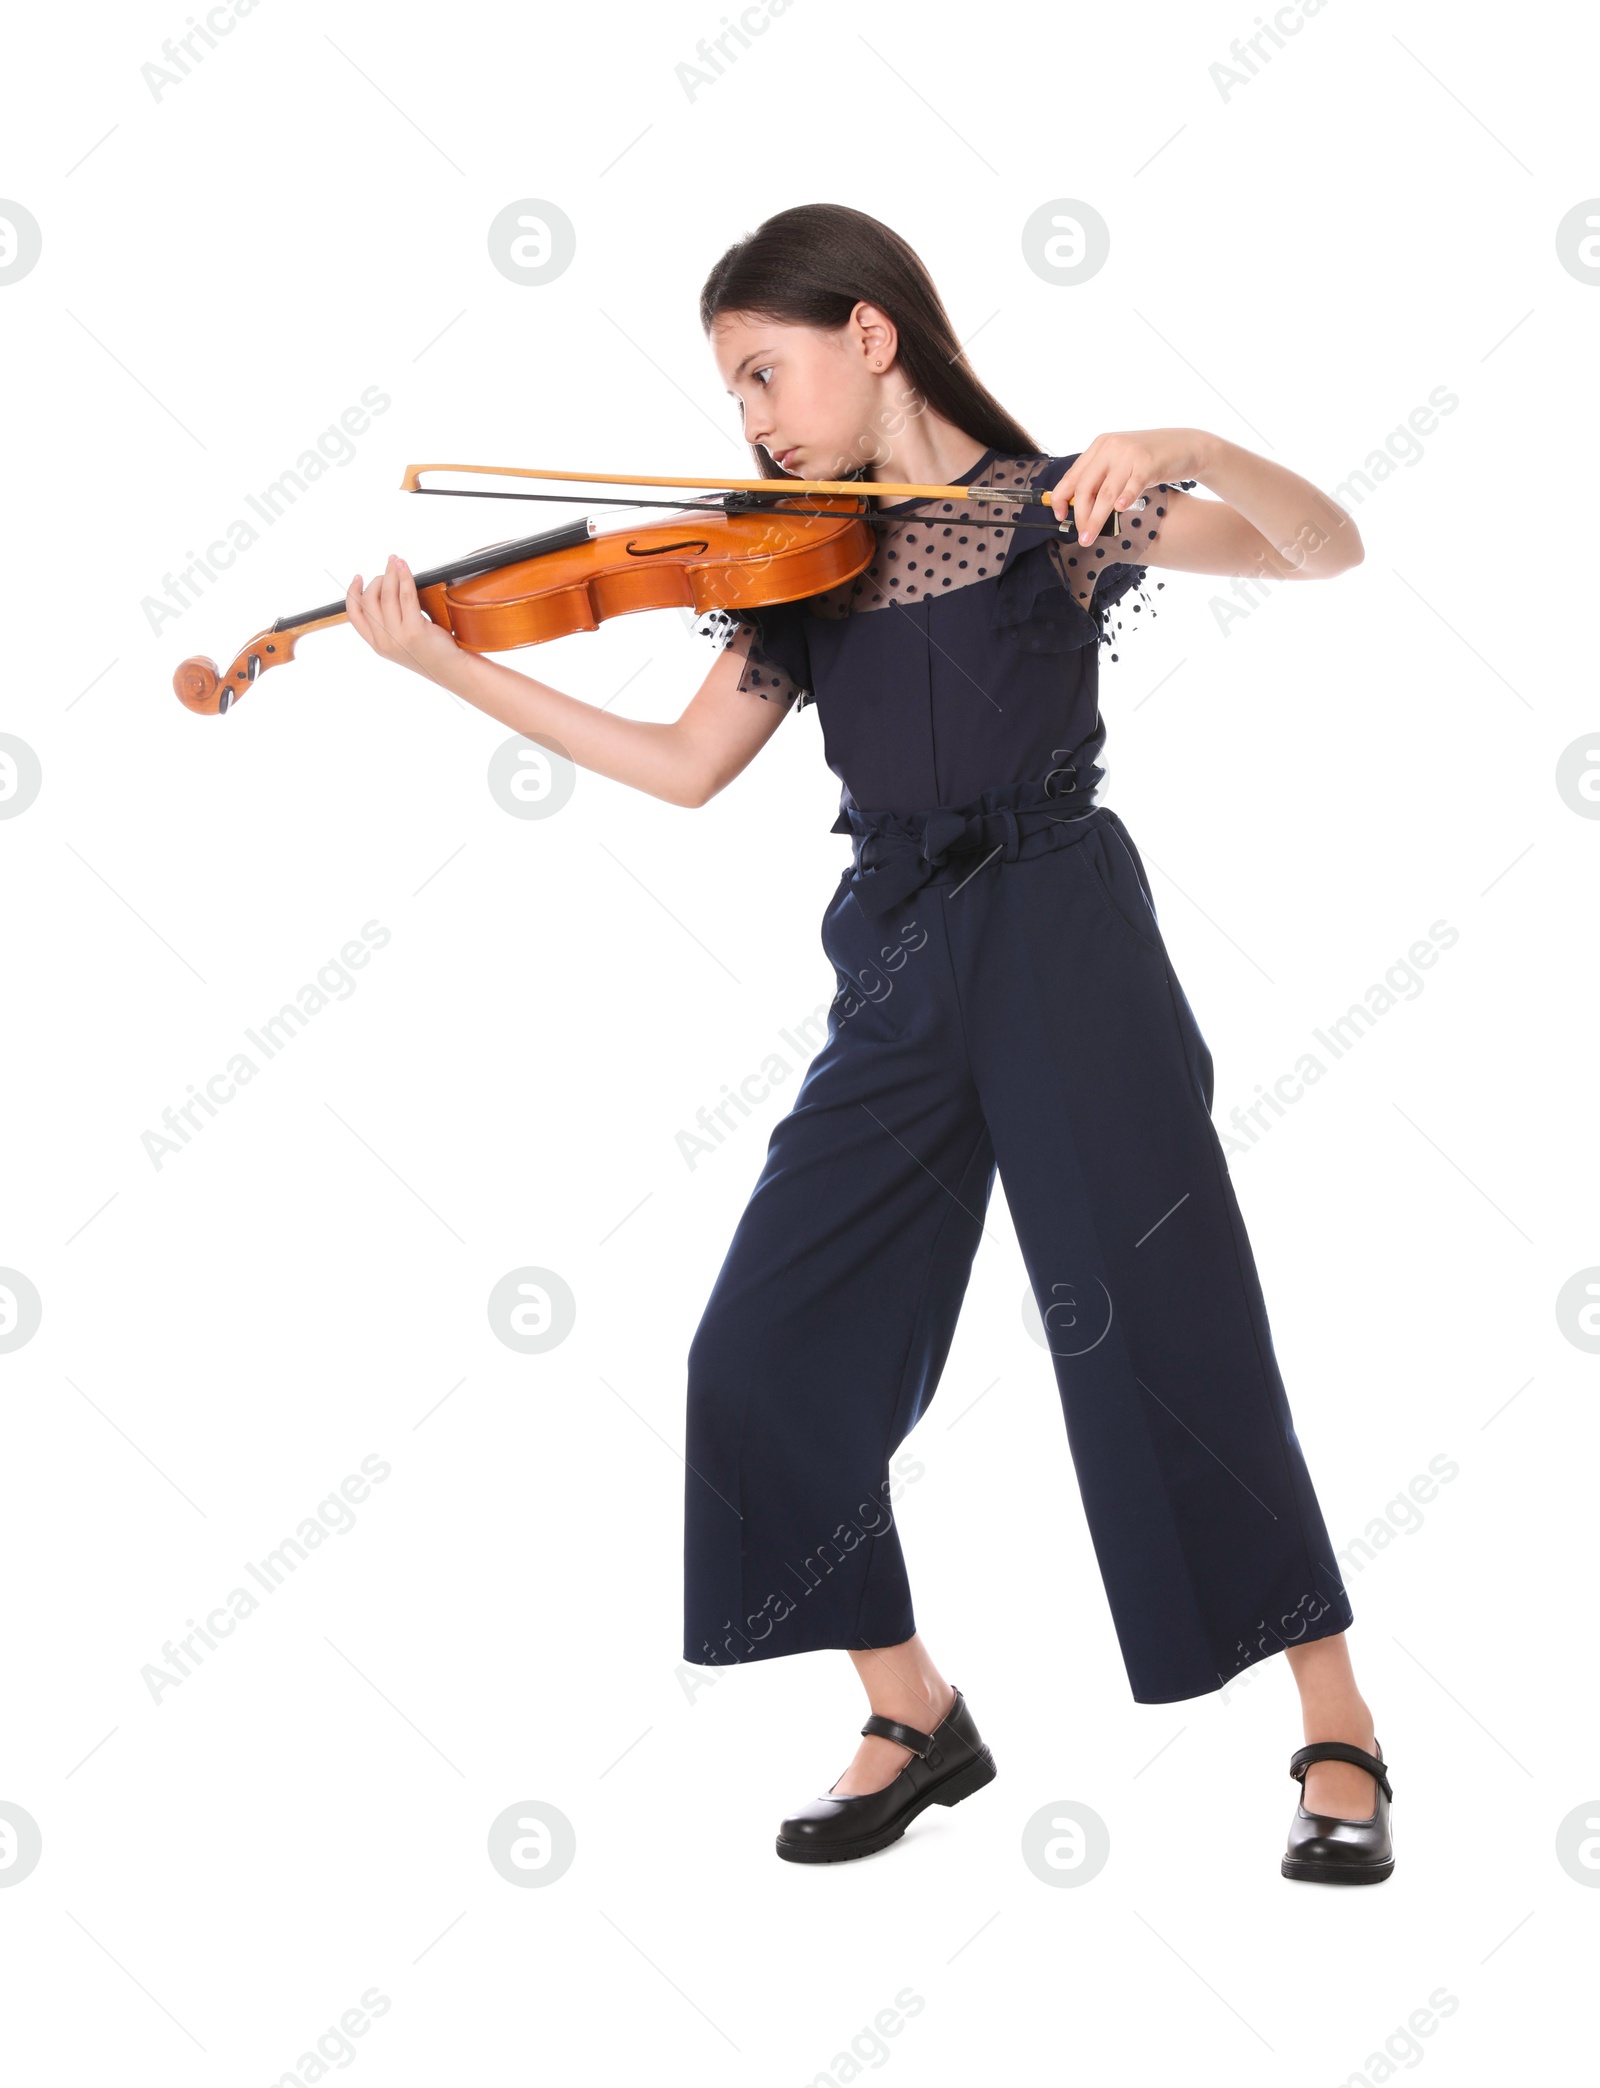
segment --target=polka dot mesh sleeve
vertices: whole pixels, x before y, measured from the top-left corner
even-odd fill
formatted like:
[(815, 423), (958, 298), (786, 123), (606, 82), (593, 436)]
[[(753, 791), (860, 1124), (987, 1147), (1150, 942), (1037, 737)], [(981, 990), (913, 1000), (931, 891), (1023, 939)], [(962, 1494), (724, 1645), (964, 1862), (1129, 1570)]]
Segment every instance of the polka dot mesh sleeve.
[[(1101, 643), (1114, 643), (1114, 634), (1122, 629), (1122, 619), (1111, 613), (1131, 590), (1141, 598), (1131, 605), (1136, 615), (1148, 606), (1154, 612), (1153, 598), (1145, 586), (1149, 565), (1137, 562), (1137, 552), (1144, 542), (1155, 537), (1168, 508), (1159, 498), (1160, 493), (1189, 492), (1200, 483), (1193, 479), (1174, 483), (1160, 482), (1155, 492), (1146, 496), (1143, 512), (1124, 514), (1124, 533), (1114, 544), (1100, 539), (1094, 546), (1051, 547), (1064, 554), (1069, 586), (1097, 620)], [(1134, 552), (1134, 560), (1116, 559), (1111, 551)]]
[(812, 701), (800, 604), (782, 604), (746, 612), (710, 611), (696, 622), (696, 634), (716, 642), (720, 650), (731, 650), (744, 662), (735, 688), (781, 704), (803, 708)]

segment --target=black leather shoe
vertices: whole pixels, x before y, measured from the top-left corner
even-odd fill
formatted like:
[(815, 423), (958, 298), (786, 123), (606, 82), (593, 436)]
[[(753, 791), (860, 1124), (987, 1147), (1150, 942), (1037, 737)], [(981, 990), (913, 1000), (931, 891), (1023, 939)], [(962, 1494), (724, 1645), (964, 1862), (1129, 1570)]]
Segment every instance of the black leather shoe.
[(890, 1784), (878, 1791), (852, 1795), (822, 1794), (782, 1821), (775, 1845), (781, 1858), (804, 1862), (832, 1862), (869, 1855), (901, 1837), (912, 1820), (929, 1804), (954, 1805), (992, 1780), (997, 1772), (993, 1757), (979, 1734), (963, 1694), (957, 1688), (952, 1709), (932, 1734), (873, 1713), (860, 1729), (863, 1734), (878, 1734), (912, 1750), (912, 1758)]
[[(1344, 1742), (1328, 1741), (1304, 1745), (1292, 1755), (1288, 1772), (1302, 1784), (1302, 1800), (1290, 1825), (1287, 1850), (1280, 1867), (1284, 1877), (1338, 1884), (1368, 1884), (1385, 1880), (1395, 1868), (1390, 1826), (1391, 1785), (1380, 1746), (1375, 1740), (1375, 1754)], [(1342, 1760), (1361, 1767), (1375, 1778), (1375, 1811), (1366, 1819), (1350, 1820), (1306, 1811), (1303, 1801), (1304, 1776), (1309, 1765), (1322, 1760)]]

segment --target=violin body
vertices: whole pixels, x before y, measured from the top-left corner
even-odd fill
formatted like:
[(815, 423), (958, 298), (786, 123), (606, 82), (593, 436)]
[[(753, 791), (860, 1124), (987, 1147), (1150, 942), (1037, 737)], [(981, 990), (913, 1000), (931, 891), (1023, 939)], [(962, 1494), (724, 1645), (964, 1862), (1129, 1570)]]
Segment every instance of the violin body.
[[(806, 598), (856, 576), (873, 560), (878, 541), (862, 496), (793, 495), (803, 514), (787, 514), (783, 495), (757, 509), (703, 509), (639, 526), (599, 528), (591, 517), (524, 542), (493, 546), (415, 579), (424, 612), (472, 653), (509, 651), (596, 628), (612, 617), (653, 609), (738, 610)], [(200, 655), (185, 661), (174, 674), (174, 691), (188, 709), (202, 715), (221, 715), (262, 673), (293, 658), (298, 637), (348, 619), (342, 602), (284, 619), (252, 638), (226, 670)]]
[(467, 580), (418, 590), (423, 608), (467, 649), (478, 653), (510, 650), (597, 628), (608, 618), (653, 609), (686, 608), (698, 614), (802, 599), (858, 575), (876, 554), (877, 540), (869, 524), (854, 519), (865, 503), (841, 498), (837, 520), (782, 518), (782, 502), (770, 513), (692, 516), (688, 526), (668, 520), (641, 528), (601, 531), (583, 545), (556, 551), (533, 563), (497, 569)]

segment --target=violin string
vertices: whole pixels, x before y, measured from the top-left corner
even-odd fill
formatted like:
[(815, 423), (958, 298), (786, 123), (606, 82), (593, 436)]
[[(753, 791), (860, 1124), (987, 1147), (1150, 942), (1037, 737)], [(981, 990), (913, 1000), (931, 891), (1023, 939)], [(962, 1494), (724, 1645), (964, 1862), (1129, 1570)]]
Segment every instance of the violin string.
[[(740, 513), (771, 513), (841, 519), (840, 510), (776, 505), (777, 495), (768, 503), (758, 494), (750, 505), (730, 510), (723, 501), (673, 501), (657, 499), (634, 500), (616, 496), (569, 496), (417, 486), (410, 491), (444, 497), (472, 497), (504, 500), (509, 499), (587, 505), (601, 504), (628, 507), (657, 507), (689, 512)], [(990, 526), (1019, 528), (1064, 533), (1069, 526), (1053, 520), (1019, 518), (1004, 524), (992, 520)], [(879, 526), (911, 518), (878, 512), (869, 512), (844, 519), (860, 519)], [(965, 487), (963, 493), (986, 493), (996, 501), (1016, 499), (1015, 490)]]

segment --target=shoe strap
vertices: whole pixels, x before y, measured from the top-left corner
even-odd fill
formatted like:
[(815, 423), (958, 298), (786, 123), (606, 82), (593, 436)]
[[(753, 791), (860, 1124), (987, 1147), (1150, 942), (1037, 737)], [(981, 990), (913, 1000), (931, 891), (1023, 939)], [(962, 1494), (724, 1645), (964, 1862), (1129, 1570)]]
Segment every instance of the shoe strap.
[(933, 1736), (909, 1725), (872, 1713), (860, 1729), (863, 1735), (872, 1734), (887, 1738), (925, 1758), (929, 1755), (935, 1744)]
[(1289, 1773), (1303, 1784), (1306, 1770), (1316, 1761), (1337, 1760), (1347, 1762), (1366, 1770), (1383, 1790), (1385, 1797), (1392, 1801), (1392, 1791), (1386, 1765), (1379, 1756), (1348, 1743), (1336, 1741), (1326, 1741), (1304, 1745), (1290, 1758)]

